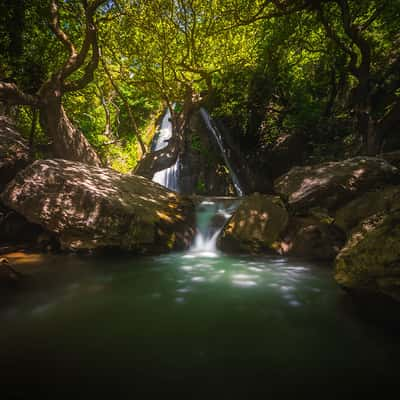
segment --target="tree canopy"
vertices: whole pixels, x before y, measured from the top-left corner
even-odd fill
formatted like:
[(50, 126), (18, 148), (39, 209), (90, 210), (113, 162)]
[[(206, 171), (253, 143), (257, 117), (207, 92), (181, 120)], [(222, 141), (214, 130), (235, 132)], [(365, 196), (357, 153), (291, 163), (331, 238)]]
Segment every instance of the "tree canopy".
[[(70, 156), (77, 158), (91, 149), (99, 155), (102, 163), (124, 171), (129, 171), (146, 152), (154, 129), (154, 121), (166, 105), (180, 118), (200, 105), (205, 105), (230, 128), (232, 137), (247, 155), (262, 154), (282, 135), (296, 131), (304, 132), (314, 159), (322, 158), (327, 150), (337, 159), (345, 154), (375, 154), (383, 150), (399, 147), (400, 95), (400, 1), (354, 0), (254, 0), (70, 0), (66, 1), (2, 0), (0, 4), (0, 97), (5, 111), (18, 114), (18, 121), (28, 134), (36, 125), (37, 149), (45, 149), (49, 143), (56, 154), (84, 140), (89, 142)], [(64, 137), (55, 132), (55, 115), (64, 121)], [(50, 110), (53, 96), (62, 108), (55, 112)]]

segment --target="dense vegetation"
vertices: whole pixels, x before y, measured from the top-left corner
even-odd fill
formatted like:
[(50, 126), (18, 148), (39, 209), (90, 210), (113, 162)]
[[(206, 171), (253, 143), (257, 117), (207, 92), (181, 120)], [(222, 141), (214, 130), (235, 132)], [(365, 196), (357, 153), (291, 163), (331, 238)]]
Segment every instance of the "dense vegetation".
[(174, 121), (185, 120), (193, 109), (204, 103), (229, 128), (234, 142), (248, 159), (256, 154), (260, 163), (280, 136), (301, 132), (308, 149), (308, 161), (326, 158), (340, 158), (354, 154), (374, 154), (399, 147), (398, 126), (400, 119), (400, 0), (298, 0), (294, 1), (228, 0), (90, 0), (47, 1), (29, 0), (1, 0), (0, 5), (0, 97), (5, 112), (13, 114), (39, 153), (48, 152), (77, 160), (84, 153), (84, 161), (94, 164), (103, 163), (122, 171), (131, 170), (148, 147), (156, 118), (166, 104), (173, 110)]

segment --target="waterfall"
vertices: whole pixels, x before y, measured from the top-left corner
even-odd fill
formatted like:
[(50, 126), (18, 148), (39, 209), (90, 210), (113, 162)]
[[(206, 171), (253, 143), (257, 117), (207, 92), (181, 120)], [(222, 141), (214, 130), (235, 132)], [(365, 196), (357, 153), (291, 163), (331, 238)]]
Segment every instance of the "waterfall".
[[(155, 173), (152, 180), (162, 185), (171, 190), (178, 192), (179, 190), (179, 178), (180, 162), (179, 155), (175, 163), (175, 164), (170, 167)], [(168, 108), (162, 120), (161, 126), (157, 136), (152, 145), (152, 151), (156, 151), (165, 148), (168, 144), (169, 139), (171, 139), (172, 135), (172, 131), (171, 114)]]
[(223, 158), (228, 169), (234, 186), (236, 190), (238, 196), (243, 196), (243, 191), (241, 187), (237, 176), (233, 170), (228, 158), (225, 148), (223, 144), (222, 136), (212, 120), (212, 119), (208, 112), (204, 108), (200, 108), (200, 113), (209, 130), (211, 131), (217, 142), (222, 154)]
[(192, 256), (195, 254), (203, 256), (217, 256), (217, 248), (216, 246), (218, 237), (224, 226), (238, 206), (239, 203), (237, 199), (233, 198), (221, 198), (206, 198), (197, 205), (196, 214), (196, 222), (197, 232), (192, 246), (190, 250)]

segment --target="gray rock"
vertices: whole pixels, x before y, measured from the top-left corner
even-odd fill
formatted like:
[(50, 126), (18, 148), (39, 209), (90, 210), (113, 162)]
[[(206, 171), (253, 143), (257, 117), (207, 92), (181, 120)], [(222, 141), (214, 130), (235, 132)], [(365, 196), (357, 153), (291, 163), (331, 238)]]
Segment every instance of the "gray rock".
[(222, 250), (232, 252), (257, 252), (265, 250), (272, 250), (276, 241), (278, 240), (282, 232), (284, 232), (287, 226), (289, 218), (287, 211), (283, 203), (279, 197), (270, 195), (263, 195), (256, 193), (245, 198), (235, 213), (226, 225), (219, 239), (219, 246)]
[(310, 260), (333, 261), (345, 243), (346, 237), (344, 232), (331, 223), (312, 216), (306, 217), (295, 217), (291, 219), (288, 229), (282, 241), (279, 245), (279, 252), (284, 255), (288, 255), (300, 257)]
[(381, 212), (370, 217), (361, 222), (353, 231), (348, 241), (336, 258), (335, 273), (335, 280), (344, 288), (357, 294), (371, 294), (388, 296), (396, 301), (400, 301), (400, 204), (397, 210), (393, 209), (390, 213)]
[(330, 210), (335, 209), (340, 206), (356, 197), (361, 193), (372, 188), (376, 188), (392, 182), (398, 182), (400, 174), (398, 169), (382, 159), (371, 157), (358, 157), (338, 162), (329, 162), (313, 166), (299, 167), (292, 168), (289, 172), (276, 180), (274, 184), (275, 191), (287, 200), (291, 210), (296, 213), (303, 213), (312, 207), (321, 207)]
[(335, 218), (335, 224), (343, 230), (348, 233), (362, 221), (368, 217), (379, 212), (389, 212), (392, 208), (400, 206), (400, 186), (388, 186), (386, 188), (374, 191), (369, 191), (354, 199), (338, 210), (336, 211)]
[(37, 161), (19, 173), (2, 194), (1, 199), (6, 205), (21, 214), (29, 221), (40, 225), (48, 231), (57, 235), (63, 249), (81, 250), (103, 248), (116, 248), (143, 253), (164, 251), (186, 248), (191, 242), (194, 231), (194, 205), (191, 201), (180, 196), (145, 178), (132, 175), (124, 175), (110, 169), (95, 167), (76, 162), (57, 159), (51, 160)]
[(29, 159), (29, 151), (28, 144), (16, 130), (8, 118), (0, 116), (0, 192), (4, 189), (8, 182), (10, 182), (19, 171), (28, 165)]

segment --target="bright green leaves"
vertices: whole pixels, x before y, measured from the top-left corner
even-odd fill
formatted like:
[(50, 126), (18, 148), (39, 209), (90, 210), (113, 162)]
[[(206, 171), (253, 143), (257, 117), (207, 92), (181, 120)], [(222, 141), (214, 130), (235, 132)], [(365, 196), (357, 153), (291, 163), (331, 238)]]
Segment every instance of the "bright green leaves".
[(119, 45), (124, 55), (123, 61), (125, 69), (129, 69), (134, 83), (158, 94), (160, 98), (167, 99), (171, 102), (183, 101), (188, 86), (196, 93), (209, 89), (210, 79), (213, 75), (222, 73), (233, 66), (238, 68), (251, 64), (254, 39), (252, 28), (248, 26), (228, 29), (233, 20), (224, 13), (227, 8), (224, 1), (211, 0), (207, 1), (193, 0), (150, 1), (123, 2), (127, 14), (119, 21), (125, 32), (120, 36)]

